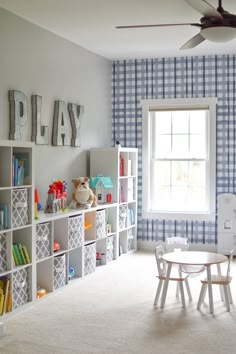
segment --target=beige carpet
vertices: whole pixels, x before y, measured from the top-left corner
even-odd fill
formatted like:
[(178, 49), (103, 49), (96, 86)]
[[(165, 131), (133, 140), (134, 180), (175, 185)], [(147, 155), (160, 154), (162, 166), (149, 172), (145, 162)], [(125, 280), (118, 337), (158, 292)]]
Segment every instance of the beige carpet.
[[(226, 312), (224, 305), (220, 300), (218, 287), (214, 288), (215, 310), (215, 316), (210, 315), (207, 303), (203, 306), (201, 313), (195, 309), (200, 287), (199, 278), (190, 279), (190, 285), (193, 296), (193, 302), (187, 301), (187, 308), (182, 310), (180, 300), (175, 297), (175, 284), (170, 285), (166, 305), (163, 311), (153, 307), (153, 302), (157, 285), (154, 253), (139, 253), (122, 255), (119, 260), (108, 265), (99, 267), (96, 272), (58, 291), (53, 295), (41, 300), (34, 306), (18, 314), (4, 323), (4, 335), (0, 340), (0, 353), (51, 353), (79, 353), (83, 354), (90, 353), (107, 354), (105, 353), (140, 354), (156, 353), (165, 354), (206, 354), (210, 353), (219, 354), (230, 354), (236, 352), (236, 306), (230, 313)], [(236, 262), (232, 266), (235, 274), (235, 280), (232, 284), (233, 299), (236, 293)]]

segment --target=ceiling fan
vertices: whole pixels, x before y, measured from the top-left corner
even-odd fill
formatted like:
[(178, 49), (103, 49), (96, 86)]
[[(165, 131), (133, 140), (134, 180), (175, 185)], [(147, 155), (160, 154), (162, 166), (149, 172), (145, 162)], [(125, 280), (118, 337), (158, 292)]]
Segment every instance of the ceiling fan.
[(219, 0), (217, 9), (211, 6), (207, 1), (203, 0), (185, 0), (190, 6), (204, 16), (200, 19), (200, 23), (181, 23), (159, 24), (136, 25), (120, 26), (115, 27), (118, 29), (136, 28), (157, 27), (176, 26), (180, 26), (189, 25), (198, 27), (200, 30), (200, 32), (185, 43), (180, 49), (190, 49), (195, 47), (204, 41), (207, 40), (215, 42), (226, 42), (231, 40), (236, 37), (236, 15), (231, 14), (223, 9), (222, 4), (222, 0)]

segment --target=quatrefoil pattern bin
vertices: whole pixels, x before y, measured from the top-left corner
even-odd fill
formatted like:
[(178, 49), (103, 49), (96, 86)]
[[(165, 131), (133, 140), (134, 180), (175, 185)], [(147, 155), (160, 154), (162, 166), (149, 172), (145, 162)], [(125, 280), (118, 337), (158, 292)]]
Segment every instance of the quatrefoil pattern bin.
[(36, 227), (36, 259), (39, 260), (50, 256), (51, 254), (51, 224), (49, 223), (43, 223), (41, 224), (37, 224)]
[(96, 267), (96, 244), (94, 243), (87, 245), (84, 248), (84, 275), (86, 275), (95, 271)]
[(12, 193), (12, 226), (13, 228), (23, 226), (27, 224), (29, 219), (28, 216), (28, 192), (26, 188), (21, 188), (19, 189), (14, 189)]
[(7, 270), (7, 266), (6, 253), (6, 234), (4, 233), (0, 233), (0, 272), (3, 272)]
[(83, 215), (79, 215), (77, 216), (71, 217), (68, 219), (69, 239), (69, 249), (73, 249), (82, 246), (83, 240), (83, 226), (84, 228), (83, 221)]
[(25, 268), (13, 273), (13, 279), (12, 283), (13, 285), (13, 291), (12, 306), (13, 310), (25, 304), (29, 301), (29, 281), (28, 268)]

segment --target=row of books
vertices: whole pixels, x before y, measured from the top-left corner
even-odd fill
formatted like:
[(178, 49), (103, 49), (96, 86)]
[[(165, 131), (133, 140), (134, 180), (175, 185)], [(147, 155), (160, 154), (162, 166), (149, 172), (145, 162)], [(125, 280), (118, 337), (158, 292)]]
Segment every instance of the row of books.
[(134, 210), (130, 208), (128, 210), (128, 219), (127, 221), (128, 225), (134, 225), (135, 223), (134, 217), (135, 219), (134, 214)]
[(10, 278), (8, 277), (1, 277), (0, 280), (0, 315), (2, 315), (6, 313), (11, 311), (11, 307), (10, 282)]
[(3, 204), (0, 204), (0, 230), (8, 229), (8, 206), (9, 205), (1, 203)]
[(29, 174), (29, 158), (28, 154), (24, 153), (18, 153), (15, 155), (13, 155), (12, 160), (12, 185), (15, 186), (19, 186), (24, 185), (26, 181), (25, 182), (26, 176), (30, 175)]
[(26, 246), (21, 244), (22, 243), (13, 243), (13, 245), (12, 249), (14, 266), (17, 266), (31, 263), (30, 259)]

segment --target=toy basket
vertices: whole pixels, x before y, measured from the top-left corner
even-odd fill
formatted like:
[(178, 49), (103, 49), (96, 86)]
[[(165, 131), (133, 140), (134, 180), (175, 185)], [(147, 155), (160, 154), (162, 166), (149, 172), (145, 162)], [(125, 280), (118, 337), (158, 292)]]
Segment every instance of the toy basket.
[(51, 254), (51, 224), (49, 223), (43, 223), (41, 224), (37, 224), (36, 227), (36, 259), (39, 260), (50, 256)]
[(6, 234), (2, 233), (0, 233), (0, 272), (3, 272), (7, 270), (7, 266), (6, 253)]
[(71, 217), (68, 219), (69, 239), (69, 249), (71, 249), (82, 246), (83, 240), (83, 226), (84, 228), (83, 222), (84, 220), (83, 215), (79, 215), (77, 216)]
[(13, 228), (23, 226), (27, 224), (28, 222), (28, 192), (26, 188), (20, 188), (22, 189), (17, 189), (13, 190), (12, 195), (12, 226)]
[(14, 273), (13, 274), (13, 282), (12, 280), (13, 287), (12, 308), (13, 310), (25, 304), (29, 301), (30, 301), (29, 294), (29, 276), (28, 272), (29, 270), (28, 268), (24, 268)]

